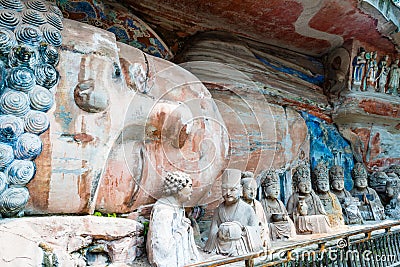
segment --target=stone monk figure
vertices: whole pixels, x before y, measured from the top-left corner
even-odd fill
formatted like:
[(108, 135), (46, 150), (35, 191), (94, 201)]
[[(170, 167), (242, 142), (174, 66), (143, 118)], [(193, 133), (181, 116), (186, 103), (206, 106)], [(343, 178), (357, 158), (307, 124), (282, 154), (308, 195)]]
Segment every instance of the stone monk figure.
[(302, 199), (307, 204), (307, 208), (306, 215), (326, 215), (326, 213), (321, 202), (319, 198), (315, 193), (312, 188), (311, 179), (309, 168), (305, 165), (301, 165), (296, 168), (293, 177), (293, 182), (295, 185), (296, 191), (291, 196), (288, 201), (287, 206), (288, 213), (293, 217), (300, 214), (298, 208), (299, 200)]
[(161, 198), (154, 204), (150, 219), (149, 231), (147, 237), (147, 252), (149, 261), (152, 266), (161, 267), (179, 267), (196, 262), (201, 260), (194, 240), (193, 231), (190, 220), (185, 217), (185, 211), (182, 205), (190, 199), (192, 192), (192, 180), (188, 174), (177, 171), (175, 172), (167, 172), (164, 182), (163, 190), (165, 197)]
[(341, 204), (345, 222), (347, 224), (358, 224), (363, 223), (363, 219), (359, 210), (360, 203), (357, 199), (352, 197), (351, 193), (344, 188), (344, 171), (342, 167), (338, 165), (333, 165), (329, 170), (329, 177), (331, 189), (331, 192), (335, 194)]
[(298, 233), (302, 233), (306, 234), (313, 233), (327, 233), (331, 231), (329, 220), (320, 199), (315, 193), (312, 188), (310, 170), (306, 165), (302, 164), (297, 167), (293, 175), (293, 182), (296, 190), (290, 197), (287, 204), (287, 211), (294, 221), (297, 228)]
[(351, 198), (352, 196), (349, 191), (347, 191), (344, 187), (344, 171), (342, 167), (338, 165), (334, 165), (330, 168), (329, 172), (329, 176), (331, 187), (332, 192), (336, 195), (340, 202), (343, 203), (346, 197), (347, 198)]
[(222, 176), (222, 193), (224, 200), (214, 212), (214, 214), (208, 239), (204, 248), (206, 252), (230, 256), (235, 256), (262, 250), (262, 242), (260, 236), (260, 231), (257, 217), (252, 207), (240, 198), (242, 194), (241, 181), (241, 171), (236, 169), (226, 169)]
[(255, 212), (259, 222), (260, 230), (260, 236), (263, 243), (263, 248), (270, 248), (270, 241), (267, 221), (265, 213), (263, 208), (260, 202), (256, 199), (257, 191), (257, 183), (252, 172), (248, 171), (242, 173), (242, 177), (241, 182), (243, 193), (242, 199), (248, 204), (252, 207)]
[(368, 174), (365, 168), (362, 163), (356, 163), (352, 171), (352, 175), (354, 180), (354, 186), (350, 193), (355, 197), (361, 202), (359, 209), (364, 220), (382, 220), (386, 217), (384, 212), (384, 208), (378, 195), (374, 189), (368, 187)]
[(285, 206), (282, 201), (278, 199), (280, 193), (279, 182), (278, 176), (274, 170), (268, 170), (262, 174), (262, 183), (261, 181), (263, 196), (261, 203), (266, 214), (270, 235), (271, 240), (275, 241), (278, 240), (285, 240), (296, 236), (296, 230), (293, 222), (289, 216)]
[(385, 190), (387, 195), (390, 199), (389, 203), (385, 208), (385, 214), (389, 217), (393, 219), (400, 219), (400, 180), (396, 175), (395, 177), (386, 181), (386, 183)]
[(320, 161), (315, 168), (313, 174), (314, 172), (314, 180), (316, 192), (322, 203), (329, 219), (330, 223), (332, 227), (340, 226), (344, 226), (344, 221), (341, 204), (335, 194), (330, 191), (329, 179), (328, 170), (326, 164)]

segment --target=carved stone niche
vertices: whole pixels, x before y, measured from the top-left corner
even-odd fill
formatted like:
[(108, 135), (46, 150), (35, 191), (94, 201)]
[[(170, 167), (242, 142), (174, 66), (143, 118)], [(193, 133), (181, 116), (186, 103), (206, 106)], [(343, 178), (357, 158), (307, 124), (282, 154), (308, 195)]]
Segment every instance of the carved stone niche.
[(339, 95), (342, 91), (346, 89), (349, 76), (350, 55), (346, 48), (340, 47), (331, 52), (326, 59), (325, 66), (327, 72), (325, 79), (324, 90), (328, 96), (335, 96)]
[[(398, 164), (400, 161), (400, 149), (397, 145), (400, 140), (400, 97), (397, 95), (398, 87), (395, 82), (390, 80), (397, 80), (400, 74), (396, 61), (397, 55), (387, 55), (384, 51), (380, 51), (371, 46), (361, 44), (356, 41), (345, 46), (347, 51), (351, 51), (350, 55), (351, 59), (348, 77), (347, 85), (333, 97), (331, 94), (331, 101), (333, 108), (332, 118), (343, 137), (349, 141), (356, 162), (363, 162), (369, 172), (376, 171), (382, 171), (393, 164)], [(391, 68), (392, 65), (397, 65), (397, 70)], [(358, 57), (363, 57), (363, 60), (359, 60)]]

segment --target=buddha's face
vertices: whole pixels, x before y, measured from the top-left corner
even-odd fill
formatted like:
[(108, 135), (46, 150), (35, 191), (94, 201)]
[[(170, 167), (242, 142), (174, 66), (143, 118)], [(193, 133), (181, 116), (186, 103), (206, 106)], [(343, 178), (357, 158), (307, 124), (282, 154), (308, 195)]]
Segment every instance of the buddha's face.
[(239, 199), (242, 193), (242, 189), (240, 184), (234, 185), (224, 184), (223, 183), (221, 188), (222, 190), (222, 194), (226, 204), (228, 204), (228, 205), (236, 203)]
[(358, 189), (363, 189), (367, 188), (368, 184), (367, 178), (362, 176), (357, 176), (359, 177), (356, 177), (354, 181), (355, 187), (360, 188)]
[(298, 184), (298, 188), (300, 193), (305, 194), (310, 194), (312, 189), (311, 185), (311, 181), (300, 181)]
[(257, 185), (255, 181), (252, 181), (252, 182), (244, 184), (243, 187), (243, 198), (248, 201), (254, 200), (256, 196), (257, 192)]
[(273, 199), (277, 199), (280, 193), (280, 190), (278, 184), (272, 184), (264, 187), (264, 192), (267, 198)]
[(344, 188), (344, 180), (340, 180), (336, 179), (332, 181), (331, 186), (333, 190), (338, 191), (342, 191)]
[(193, 190), (192, 185), (192, 181), (190, 180), (186, 185), (186, 186), (179, 191), (178, 190), (177, 197), (177, 198), (180, 203), (184, 203), (190, 200)]
[(330, 188), (329, 187), (329, 181), (326, 179), (319, 179), (321, 180), (317, 180), (316, 185), (317, 190), (320, 192), (328, 192)]

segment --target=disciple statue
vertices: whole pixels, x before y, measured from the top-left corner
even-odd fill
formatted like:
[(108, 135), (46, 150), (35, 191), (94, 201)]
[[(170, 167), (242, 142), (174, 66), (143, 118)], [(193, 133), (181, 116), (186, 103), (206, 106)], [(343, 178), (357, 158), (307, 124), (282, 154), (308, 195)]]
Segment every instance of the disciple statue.
[(366, 90), (369, 91), (375, 91), (377, 75), (378, 67), (377, 60), (377, 52), (375, 51), (370, 53), (370, 58), (367, 65), (366, 80)]
[(385, 55), (381, 60), (379, 63), (378, 68), (379, 72), (378, 77), (377, 87), (376, 91), (379, 92), (385, 92), (386, 90), (385, 88), (387, 83), (387, 79), (390, 69), (390, 68), (388, 64), (389, 56), (387, 55)]
[(386, 183), (386, 194), (390, 199), (390, 201), (388, 205), (386, 205), (385, 210), (385, 214), (389, 217), (393, 219), (400, 219), (400, 179), (398, 178), (392, 178), (394, 179), (389, 179)]
[(189, 175), (182, 172), (177, 171), (175, 172), (167, 172), (164, 182), (163, 190), (165, 196), (161, 198), (154, 204), (151, 215), (149, 229), (147, 237), (147, 252), (149, 261), (152, 266), (163, 267), (170, 267), (172, 266), (179, 267), (202, 260), (201, 259), (194, 240), (193, 231), (190, 220), (185, 217), (185, 211), (182, 205), (190, 199), (192, 192), (192, 181)]
[(209, 235), (204, 248), (206, 252), (230, 256), (235, 256), (258, 251), (262, 249), (262, 242), (260, 236), (259, 222), (257, 216), (252, 207), (240, 198), (242, 193), (241, 182), (241, 171), (236, 169), (226, 169), (222, 176), (222, 193), (224, 200), (214, 212)]
[(243, 172), (241, 182), (243, 193), (242, 199), (253, 208), (258, 218), (260, 229), (260, 233), (261, 239), (263, 243), (263, 247), (268, 248), (270, 247), (270, 241), (267, 221), (265, 213), (263, 208), (260, 202), (256, 200), (257, 190), (257, 183), (252, 172)]
[(365, 53), (366, 53), (364, 48), (362, 47), (360, 47), (358, 55), (354, 58), (353, 63), (353, 84), (352, 89), (354, 90), (358, 90), (360, 87), (362, 83), (362, 80), (364, 76), (365, 72), (365, 66), (366, 62)]
[(386, 190), (387, 181), (390, 179), (388, 175), (383, 171), (374, 171), (369, 175), (368, 180), (369, 187), (370, 187), (375, 190), (379, 197), (381, 202), (384, 207), (390, 202), (390, 197), (387, 195)]
[(350, 192), (344, 188), (344, 172), (342, 166), (335, 165), (330, 168), (329, 173), (329, 177), (331, 188), (331, 192), (336, 195), (342, 207), (344, 218), (346, 224), (353, 224), (362, 223), (363, 219), (359, 210), (358, 207), (360, 204), (357, 198), (353, 198)]
[(287, 211), (282, 201), (278, 199), (280, 193), (278, 176), (274, 170), (269, 170), (264, 172), (262, 176), (262, 187), (263, 197), (261, 201), (263, 207), (267, 218), (270, 235), (271, 240), (275, 241), (278, 240), (285, 240), (296, 236), (296, 230), (293, 222), (289, 216)]
[(314, 172), (315, 186), (316, 192), (322, 203), (329, 219), (329, 221), (332, 227), (343, 226), (344, 222), (341, 205), (336, 195), (330, 192), (329, 180), (328, 171), (326, 164), (321, 162), (315, 167)]
[(354, 186), (350, 193), (355, 197), (358, 198), (361, 203), (359, 209), (364, 220), (381, 220), (385, 219), (384, 209), (382, 205), (378, 195), (374, 189), (368, 187), (368, 176), (367, 172), (362, 163), (356, 163), (352, 171), (352, 174), (354, 182)]
[(329, 175), (331, 187), (332, 192), (337, 196), (341, 204), (343, 202), (345, 198), (347, 198), (352, 197), (351, 193), (344, 188), (344, 171), (342, 167), (337, 165), (333, 165), (330, 169), (329, 171)]
[(392, 165), (387, 169), (385, 171), (387, 174), (388, 175), (390, 174), (393, 178), (393, 174), (397, 176), (399, 179), (400, 177), (400, 165)]
[(389, 75), (388, 87), (386, 92), (387, 94), (398, 95), (398, 91), (400, 76), (399, 59), (396, 59), (391, 65)]
[(330, 227), (329, 220), (320, 199), (315, 193), (312, 188), (310, 172), (309, 168), (305, 165), (299, 165), (296, 169), (293, 175), (293, 182), (295, 186), (295, 192), (290, 197), (287, 204), (287, 210), (289, 214), (293, 219), (297, 227), (297, 231), (300, 233), (326, 233), (330, 232)]

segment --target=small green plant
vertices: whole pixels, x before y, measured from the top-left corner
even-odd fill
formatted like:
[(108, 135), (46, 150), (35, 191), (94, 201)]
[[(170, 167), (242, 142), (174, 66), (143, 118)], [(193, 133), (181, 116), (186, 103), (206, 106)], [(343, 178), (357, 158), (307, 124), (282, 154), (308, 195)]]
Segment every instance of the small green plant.
[(95, 211), (93, 215), (95, 216), (102, 217), (103, 216), (101, 212), (97, 211)]
[(95, 211), (93, 214), (93, 216), (104, 217), (109, 217), (116, 218), (117, 216), (117, 214), (115, 213), (110, 213), (104, 214), (98, 211)]
[(144, 237), (146, 237), (149, 229), (149, 221), (145, 221), (143, 222), (144, 228), (144, 232), (143, 230)]

